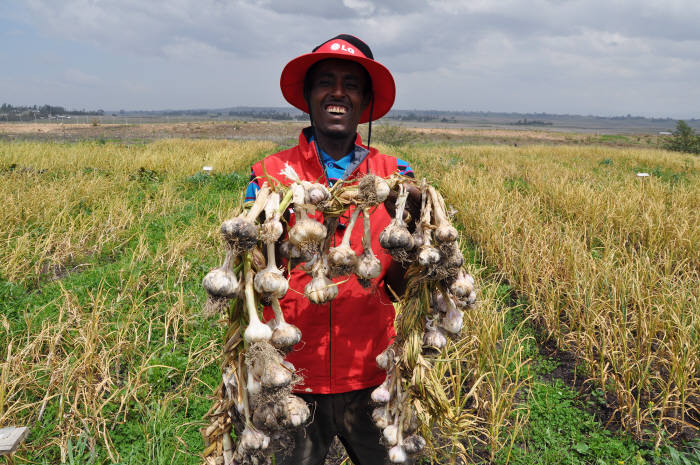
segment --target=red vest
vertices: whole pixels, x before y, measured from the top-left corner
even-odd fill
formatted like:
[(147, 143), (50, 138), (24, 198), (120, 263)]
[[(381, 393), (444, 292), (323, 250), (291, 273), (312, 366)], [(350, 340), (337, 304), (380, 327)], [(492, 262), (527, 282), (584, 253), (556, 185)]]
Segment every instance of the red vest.
[[(287, 357), (304, 378), (304, 383), (296, 387), (296, 392), (318, 393), (322, 394), (339, 393), (376, 386), (384, 380), (386, 373), (377, 366), (375, 357), (386, 348), (394, 336), (394, 307), (384, 288), (384, 276), (392, 258), (379, 246), (378, 235), (392, 221), (383, 205), (379, 205), (371, 215), (372, 249), (381, 262), (383, 271), (368, 290), (359, 284), (355, 276), (335, 278), (334, 282), (348, 281), (339, 285), (339, 295), (328, 304), (318, 305), (310, 303), (304, 295), (304, 289), (311, 277), (297, 267), (291, 271), (289, 291), (280, 302), (286, 320), (301, 329), (302, 340)], [(297, 146), (269, 156), (253, 166), (253, 173), (263, 179), (267, 175), (286, 185), (292, 184), (281, 172), (286, 163), (292, 166), (302, 179), (327, 183), (314, 143), (310, 144), (302, 132)], [(369, 171), (384, 178), (397, 171), (397, 160), (372, 148), (366, 158), (348, 179), (359, 178)], [(359, 257), (362, 252), (361, 240), (363, 235), (362, 218), (361, 214), (351, 235), (351, 245)], [(344, 228), (337, 228), (331, 247), (341, 242)], [(271, 308), (265, 308), (264, 315), (267, 321), (274, 316)], [(353, 208), (340, 221), (346, 224)], [(358, 134), (356, 144), (362, 144)]]

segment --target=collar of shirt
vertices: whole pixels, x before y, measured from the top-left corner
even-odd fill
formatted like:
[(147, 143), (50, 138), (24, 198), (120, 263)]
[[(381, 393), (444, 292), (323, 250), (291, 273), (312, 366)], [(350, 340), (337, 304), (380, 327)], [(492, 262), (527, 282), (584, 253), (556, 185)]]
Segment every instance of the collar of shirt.
[[(326, 172), (329, 184), (332, 185), (339, 180), (343, 179), (346, 175), (346, 171), (356, 157), (356, 151), (353, 150), (338, 160), (334, 159), (328, 154), (319, 148), (318, 149), (320, 153), (321, 162)], [(309, 141), (313, 143), (313, 136)]]

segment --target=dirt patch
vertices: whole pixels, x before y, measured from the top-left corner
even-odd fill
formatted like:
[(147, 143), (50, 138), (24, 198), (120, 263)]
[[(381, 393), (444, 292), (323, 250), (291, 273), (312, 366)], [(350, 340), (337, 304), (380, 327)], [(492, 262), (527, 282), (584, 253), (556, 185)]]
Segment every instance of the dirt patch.
[(272, 140), (281, 144), (291, 139), (296, 140), (300, 131), (306, 124), (302, 122), (269, 122), (261, 121), (255, 122), (235, 121), (217, 122), (203, 121), (199, 122), (124, 124), (100, 124), (95, 126), (91, 124), (37, 123), (0, 123), (0, 139), (9, 139), (65, 141), (94, 140), (143, 141), (171, 138), (238, 139)]

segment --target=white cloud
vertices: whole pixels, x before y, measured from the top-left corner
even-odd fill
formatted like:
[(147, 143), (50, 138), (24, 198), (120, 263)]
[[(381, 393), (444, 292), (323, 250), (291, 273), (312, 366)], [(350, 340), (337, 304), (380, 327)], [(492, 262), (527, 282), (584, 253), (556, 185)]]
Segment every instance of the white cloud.
[[(215, 92), (226, 91), (232, 102), (258, 98), (245, 104), (281, 104), (276, 82), (285, 62), (339, 33), (355, 34), (369, 44), (378, 60), (390, 67), (399, 84), (400, 105), (411, 107), (454, 107), (490, 110), (494, 106), (548, 110), (568, 106), (571, 112), (587, 111), (597, 104), (603, 113), (616, 105), (634, 107), (620, 112), (654, 113), (672, 101), (687, 111), (698, 111), (680, 95), (693, 95), (700, 69), (700, 2), (694, 0), (505, 0), (497, 2), (489, 0), (237, 0), (144, 0), (25, 0), (30, 14), (25, 20), (47, 35), (89, 45), (123, 64), (124, 75), (114, 78), (132, 80), (134, 66), (143, 66), (141, 81), (168, 82), (152, 88), (170, 91), (168, 103), (183, 91), (177, 79), (201, 80), (196, 97), (216, 102)], [(66, 81), (85, 79), (97, 85), (89, 63), (82, 63), (76, 58), (61, 65), (76, 71)], [(645, 97), (634, 103), (632, 95)], [(158, 106), (155, 96), (150, 104)]]

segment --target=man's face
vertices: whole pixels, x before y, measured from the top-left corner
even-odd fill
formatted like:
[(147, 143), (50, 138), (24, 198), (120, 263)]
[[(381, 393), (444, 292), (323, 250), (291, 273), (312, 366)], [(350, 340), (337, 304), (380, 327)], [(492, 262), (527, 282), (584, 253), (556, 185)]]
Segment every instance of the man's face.
[(345, 138), (355, 134), (361, 115), (369, 101), (369, 94), (366, 90), (367, 82), (365, 72), (362, 66), (352, 61), (333, 59), (329, 59), (319, 62), (314, 68), (310, 79), (309, 106), (315, 128), (326, 136), (334, 138)]

